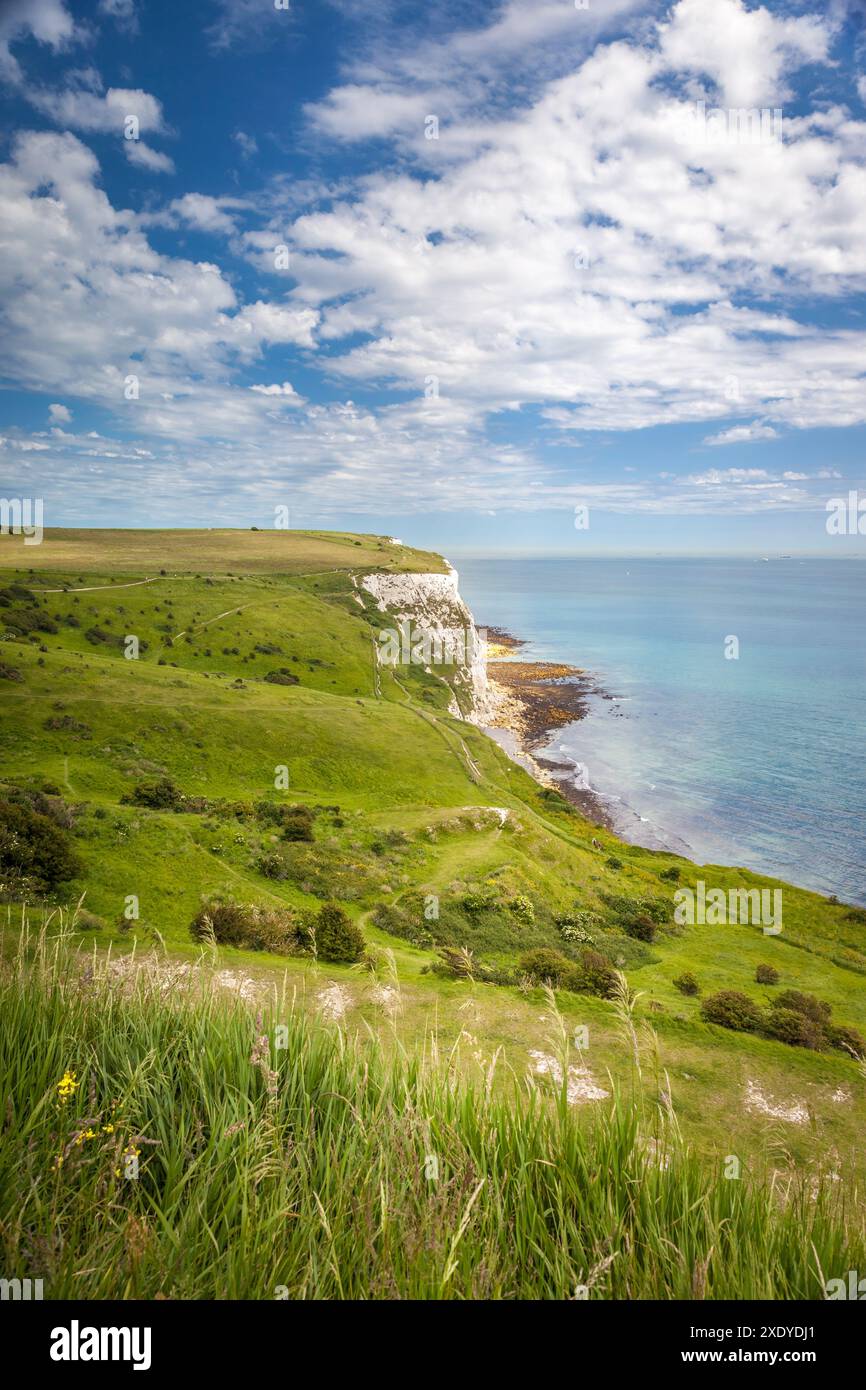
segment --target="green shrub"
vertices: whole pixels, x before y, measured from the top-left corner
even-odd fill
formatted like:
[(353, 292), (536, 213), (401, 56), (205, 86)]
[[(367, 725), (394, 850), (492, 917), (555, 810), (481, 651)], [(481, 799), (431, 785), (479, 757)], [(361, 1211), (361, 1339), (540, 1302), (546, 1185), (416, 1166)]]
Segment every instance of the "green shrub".
[(92, 730), (88, 725), (75, 719), (68, 715), (48, 717), (43, 724), (43, 728), (48, 731), (62, 731), (88, 739), (92, 737)]
[(476, 915), (495, 906), (496, 902), (496, 893), (490, 888), (470, 890), (463, 896), (461, 906), (468, 915)]
[(322, 959), (335, 962), (355, 962), (360, 960), (364, 953), (366, 944), (364, 936), (360, 928), (336, 902), (324, 904), (315, 920), (315, 933), (316, 955)]
[(815, 996), (795, 990), (784, 990), (772, 1002), (772, 1008), (791, 1010), (805, 1016), (822, 1025), (828, 1021), (831, 1015), (832, 1009), (831, 1005), (820, 1000)]
[(622, 930), (628, 932), (630, 924), (649, 918), (652, 923), (660, 925), (669, 920), (672, 914), (672, 906), (669, 902), (652, 898), (635, 899), (624, 895), (604, 893), (602, 899), (610, 911), (612, 923)]
[(143, 782), (136, 785), (130, 793), (126, 793), (120, 798), (121, 804), (130, 804), (160, 810), (177, 810), (182, 807), (184, 799), (183, 794), (170, 778), (163, 777), (153, 781)]
[(833, 1047), (861, 1059), (866, 1058), (866, 1040), (859, 1031), (851, 1027), (843, 1025), (830, 1025), (825, 1028), (825, 1033), (829, 1044)]
[(671, 866), (659, 872), (660, 880), (672, 882), (678, 882), (681, 875), (681, 870), (679, 866)]
[(615, 856), (611, 855), (605, 859), (606, 866), (615, 871), (621, 870), (623, 866), (622, 860)]
[(295, 954), (304, 949), (306, 942), (302, 916), (289, 908), (268, 908), (217, 899), (212, 899), (203, 906), (191, 924), (190, 930), (195, 939), (206, 941), (212, 938), (221, 944), (253, 950), (265, 950), (281, 954)]
[(597, 916), (589, 911), (578, 910), (557, 915), (554, 920), (556, 926), (565, 941), (571, 943), (584, 943), (592, 945), (595, 941), (593, 931), (600, 926)]
[(672, 981), (674, 985), (682, 994), (688, 996), (696, 996), (700, 991), (699, 982), (693, 973), (686, 971)]
[(768, 985), (774, 985), (778, 983), (780, 977), (778, 971), (774, 966), (764, 963), (760, 963), (757, 965), (755, 977), (757, 983)]
[(827, 1040), (821, 1025), (810, 1017), (793, 1009), (774, 1007), (767, 1011), (762, 1031), (768, 1036), (789, 1045), (818, 1050), (827, 1045)]
[(591, 994), (604, 998), (612, 997), (616, 989), (618, 981), (617, 972), (607, 959), (597, 951), (584, 949), (581, 953), (579, 964), (573, 967), (572, 982), (568, 986), (578, 992)]
[(299, 805), (284, 809), (281, 819), (283, 839), (290, 842), (314, 842), (313, 813), (308, 807)]
[(538, 947), (524, 954), (519, 961), (518, 968), (521, 974), (526, 976), (534, 983), (548, 983), (554, 987), (560, 987), (575, 968), (560, 952), (548, 947)]
[(290, 867), (278, 853), (270, 852), (261, 856), (257, 863), (257, 868), (262, 875), (274, 881), (284, 881), (290, 877)]
[(408, 941), (415, 946), (429, 948), (435, 944), (435, 939), (431, 932), (414, 920), (410, 915), (394, 905), (381, 903), (375, 909), (371, 917), (376, 926), (392, 935)]
[(67, 830), (48, 814), (11, 800), (0, 801), (0, 891), (7, 900), (52, 892), (61, 884), (77, 876), (81, 867)]
[(705, 999), (701, 1006), (701, 1014), (705, 1021), (738, 1031), (756, 1032), (761, 1029), (763, 1018), (762, 1012), (758, 1004), (741, 992), (734, 990), (723, 990)]
[(57, 633), (59, 629), (56, 623), (46, 614), (38, 608), (23, 608), (21, 609), (12, 609), (4, 613), (3, 620), (9, 629), (21, 636), (27, 636), (30, 632), (41, 631), (51, 633)]
[(291, 686), (299, 684), (299, 678), (295, 675), (287, 668), (279, 668), (278, 670), (270, 671), (264, 676), (264, 680), (270, 683), (287, 686)]
[(13, 682), (22, 682), (24, 678), (21, 672), (4, 661), (0, 661), (0, 680), (5, 680)]
[(652, 918), (646, 913), (640, 913), (624, 923), (624, 929), (627, 935), (637, 940), (649, 943), (654, 940), (656, 933), (656, 925)]
[(518, 894), (508, 900), (507, 906), (512, 915), (522, 922), (528, 924), (534, 923), (535, 917), (535, 910), (532, 902), (526, 895)]

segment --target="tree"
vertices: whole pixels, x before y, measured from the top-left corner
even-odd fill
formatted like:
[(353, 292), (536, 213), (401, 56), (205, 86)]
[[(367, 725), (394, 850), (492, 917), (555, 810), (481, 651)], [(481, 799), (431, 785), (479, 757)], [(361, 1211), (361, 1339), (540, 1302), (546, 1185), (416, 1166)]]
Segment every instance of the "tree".
[(315, 927), (316, 955), (322, 959), (337, 962), (355, 962), (361, 959), (366, 948), (365, 938), (361, 930), (338, 903), (330, 902), (323, 905), (316, 918)]
[(2, 801), (0, 805), (0, 875), (5, 893), (23, 897), (30, 892), (43, 893), (53, 891), (59, 884), (75, 877), (80, 872), (80, 864), (67, 832), (50, 817), (18, 804)]

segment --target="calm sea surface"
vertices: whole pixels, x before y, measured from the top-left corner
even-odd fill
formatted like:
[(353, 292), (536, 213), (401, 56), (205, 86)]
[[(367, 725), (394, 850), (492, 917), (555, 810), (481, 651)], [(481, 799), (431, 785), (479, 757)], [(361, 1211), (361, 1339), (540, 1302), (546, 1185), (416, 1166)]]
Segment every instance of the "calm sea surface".
[[(669, 846), (697, 861), (744, 865), (850, 901), (866, 902), (866, 564), (855, 560), (601, 559), (461, 559), (457, 563), (461, 590), (480, 626), (500, 626), (529, 642), (519, 655), (526, 659), (566, 661), (589, 670), (616, 700), (592, 699), (589, 717), (557, 733), (548, 752), (574, 764), (574, 777), (599, 793), (625, 837), (647, 845)], [(726, 638), (738, 639), (739, 659), (725, 659)]]

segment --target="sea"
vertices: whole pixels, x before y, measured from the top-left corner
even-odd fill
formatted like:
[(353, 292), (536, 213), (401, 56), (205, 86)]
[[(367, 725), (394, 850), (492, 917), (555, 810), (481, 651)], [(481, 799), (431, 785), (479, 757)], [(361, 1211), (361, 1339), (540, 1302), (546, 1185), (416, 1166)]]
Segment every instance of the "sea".
[(519, 659), (568, 662), (587, 671), (605, 694), (590, 696), (587, 717), (556, 732), (544, 754), (566, 765), (575, 784), (593, 790), (623, 838), (654, 848), (669, 848), (699, 863), (743, 866), (852, 903), (866, 903), (866, 563), (855, 559), (749, 558), (490, 558), (456, 557), (460, 588), (480, 627), (498, 627), (525, 641)]

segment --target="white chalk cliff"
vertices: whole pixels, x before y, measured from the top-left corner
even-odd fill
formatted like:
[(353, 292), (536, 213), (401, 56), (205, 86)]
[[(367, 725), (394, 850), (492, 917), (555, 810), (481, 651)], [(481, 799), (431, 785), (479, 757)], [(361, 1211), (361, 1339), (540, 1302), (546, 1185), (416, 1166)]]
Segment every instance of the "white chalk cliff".
[(360, 581), (362, 588), (373, 596), (380, 611), (393, 615), (399, 623), (408, 622), (414, 634), (429, 636), (433, 642), (442, 643), (457, 633), (464, 633), (466, 661), (449, 674), (449, 684), (468, 698), (463, 700), (463, 712), (454, 698), (450, 713), (482, 723), (489, 696), (486, 667), (486, 642), (476, 626), (471, 612), (459, 592), (457, 571), (450, 567), (446, 573), (378, 573), (365, 576)]

